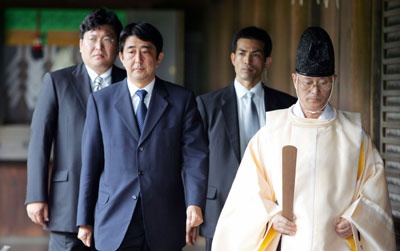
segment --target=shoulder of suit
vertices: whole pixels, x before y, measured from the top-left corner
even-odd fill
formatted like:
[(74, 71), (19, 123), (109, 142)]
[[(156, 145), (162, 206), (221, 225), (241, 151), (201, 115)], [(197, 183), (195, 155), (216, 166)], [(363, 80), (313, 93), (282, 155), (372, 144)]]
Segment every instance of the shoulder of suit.
[(178, 94), (187, 93), (185, 94), (194, 93), (189, 89), (187, 88), (182, 86), (165, 80), (158, 78), (156, 78), (156, 84), (160, 84), (161, 85), (167, 89), (169, 94)]
[(213, 91), (205, 94), (199, 95), (199, 98), (207, 102), (207, 101), (211, 101), (214, 102), (218, 100), (222, 99), (227, 92), (232, 92), (232, 85), (229, 85), (229, 86)]
[(125, 77), (123, 80), (116, 82), (115, 83), (111, 85), (106, 88), (104, 88), (101, 90), (95, 93), (101, 93), (106, 92), (104, 93), (108, 93), (112, 92), (111, 93), (120, 88), (124, 88), (125, 84), (126, 86), (127, 84)]
[(290, 101), (294, 102), (298, 99), (286, 93), (272, 88), (268, 87), (264, 85), (264, 87), (263, 85), (265, 93), (267, 96), (267, 98), (272, 95), (281, 98), (286, 99)]
[(290, 97), (294, 97), (284, 92), (271, 88), (265, 85), (263, 85), (264, 89), (264, 90), (267, 94), (287, 96)]
[(79, 66), (80, 68), (80, 64), (76, 65), (64, 68), (51, 72), (48, 73), (53, 77), (56, 76), (65, 76), (67, 74), (72, 74), (72, 72), (78, 68)]
[(81, 64), (77, 64), (79, 65), (76, 65), (68, 67), (51, 72), (46, 73), (44, 77), (44, 81), (46, 78), (47, 80), (51, 79), (51, 82), (55, 85), (59, 86), (63, 86), (68, 85), (68, 84), (72, 79), (73, 81), (74, 71), (75, 71), (81, 67)]

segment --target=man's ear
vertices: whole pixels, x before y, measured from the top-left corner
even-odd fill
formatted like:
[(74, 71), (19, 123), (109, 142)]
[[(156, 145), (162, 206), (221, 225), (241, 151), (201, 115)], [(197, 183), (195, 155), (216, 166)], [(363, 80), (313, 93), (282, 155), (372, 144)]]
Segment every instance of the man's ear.
[(82, 53), (83, 39), (80, 39), (80, 44), (79, 42), (80, 49), (80, 53)]
[(232, 65), (235, 65), (235, 62), (234, 64), (235, 60), (235, 54), (233, 51), (231, 54), (231, 61)]
[(296, 83), (296, 79), (297, 75), (296, 73), (292, 73), (292, 78), (293, 84), (295, 89), (297, 89)]
[(119, 57), (121, 62), (123, 62), (123, 56), (122, 52), (119, 52)]
[(263, 68), (268, 69), (269, 68), (272, 62), (272, 57), (267, 57), (265, 60), (265, 67)]
[(158, 67), (162, 61), (164, 56), (164, 53), (162, 52), (160, 52), (158, 56), (156, 66)]

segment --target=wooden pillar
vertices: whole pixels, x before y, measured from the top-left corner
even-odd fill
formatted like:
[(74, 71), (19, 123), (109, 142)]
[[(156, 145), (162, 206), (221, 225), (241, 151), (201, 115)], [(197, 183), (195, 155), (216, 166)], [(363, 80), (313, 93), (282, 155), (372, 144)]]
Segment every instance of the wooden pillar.
[(338, 108), (355, 112), (361, 112), (363, 125), (364, 129), (368, 132), (370, 131), (370, 122), (371, 84), (371, 77), (370, 73), (371, 61), (371, 4), (362, 0), (354, 0), (350, 1), (342, 1), (340, 8), (340, 55), (339, 78), (338, 86), (339, 94), (337, 101)]
[(238, 29), (240, 29), (244, 27), (249, 26), (255, 25), (256, 15), (257, 11), (255, 8), (256, 4), (256, 0), (238, 0), (236, 6), (234, 7), (238, 10), (235, 12), (239, 15), (236, 17), (239, 21), (239, 25)]
[(267, 85), (273, 88), (292, 94), (294, 93), (294, 89), (291, 83), (290, 74), (293, 70), (291, 66), (290, 58), (292, 53), (290, 47), (291, 33), (290, 35), (291, 6), (290, 1), (274, 1), (267, 1), (268, 5), (268, 9), (266, 11), (266, 29), (271, 37), (273, 46), (271, 55), (272, 57), (272, 63), (270, 68), (267, 73)]
[(209, 23), (209, 27), (207, 35), (207, 48), (208, 55), (206, 61), (208, 65), (208, 73), (206, 84), (210, 92), (221, 88), (233, 83), (234, 75), (233, 67), (230, 61), (231, 46), (231, 42), (233, 35), (236, 31), (235, 18), (237, 18), (235, 15), (234, 2), (230, 1), (218, 1), (217, 3), (213, 3), (208, 10)]

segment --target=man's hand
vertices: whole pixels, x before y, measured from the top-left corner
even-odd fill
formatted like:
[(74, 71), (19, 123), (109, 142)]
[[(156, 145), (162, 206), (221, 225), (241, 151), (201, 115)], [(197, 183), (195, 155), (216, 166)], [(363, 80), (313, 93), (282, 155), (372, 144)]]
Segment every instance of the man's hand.
[(91, 245), (92, 236), (93, 232), (93, 227), (89, 225), (82, 225), (84, 226), (80, 226), (78, 232), (78, 236), (76, 237), (82, 241), (85, 246), (90, 247)]
[(49, 221), (48, 207), (48, 204), (44, 202), (34, 202), (27, 204), (26, 208), (28, 217), (35, 223), (44, 226), (46, 226), (48, 221)]
[(190, 206), (187, 208), (187, 212), (186, 233), (186, 241), (189, 245), (193, 245), (196, 241), (197, 237), (197, 230), (199, 225), (203, 222), (203, 218), (201, 208), (197, 206)]
[(337, 220), (336, 227), (336, 231), (341, 238), (346, 239), (353, 235), (352, 231), (351, 224), (345, 219), (341, 217)]
[[(283, 234), (288, 235), (295, 235), (297, 230), (296, 225), (294, 222), (290, 221), (286, 218), (279, 214), (276, 214), (272, 219), (272, 228), (276, 231)], [(292, 220), (294, 221), (296, 219), (293, 215), (293, 219)]]

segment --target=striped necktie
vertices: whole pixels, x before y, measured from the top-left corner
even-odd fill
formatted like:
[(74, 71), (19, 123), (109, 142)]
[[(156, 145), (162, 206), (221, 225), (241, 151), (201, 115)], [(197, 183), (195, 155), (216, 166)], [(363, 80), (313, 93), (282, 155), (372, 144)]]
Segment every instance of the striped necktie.
[(94, 81), (93, 92), (95, 92), (101, 89), (102, 88), (102, 84), (103, 80), (100, 76), (97, 76)]

